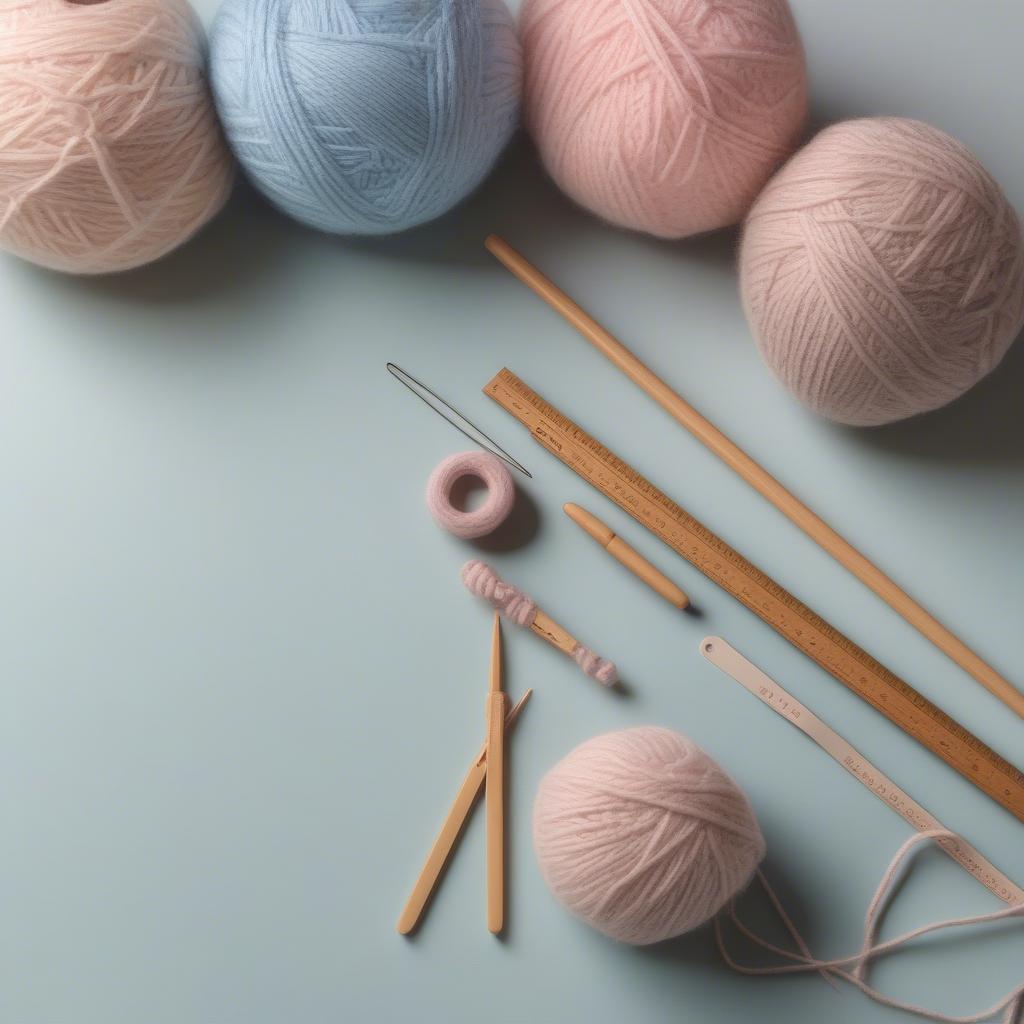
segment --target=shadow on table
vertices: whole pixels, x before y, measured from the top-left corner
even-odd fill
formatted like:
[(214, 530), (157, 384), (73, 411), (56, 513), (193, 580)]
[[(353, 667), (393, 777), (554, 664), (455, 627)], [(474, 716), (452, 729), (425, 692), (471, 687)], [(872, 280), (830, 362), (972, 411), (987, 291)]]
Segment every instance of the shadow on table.
[[(700, 965), (732, 973), (716, 948), (713, 925), (709, 923), (695, 931), (653, 946), (639, 948), (639, 952), (660, 959), (685, 962), (689, 965)], [(798, 948), (784, 926), (760, 883), (756, 879), (737, 900), (737, 913), (745, 925), (756, 934), (782, 948), (798, 952)], [(799, 888), (790, 881), (785, 872), (777, 863), (771, 862), (764, 872), (776, 895), (813, 955), (824, 924), (819, 913), (811, 917), (803, 903)], [(723, 913), (724, 934), (727, 947), (734, 959), (743, 964), (762, 965), (781, 962), (778, 958), (758, 949), (739, 934)]]
[(934, 412), (879, 428), (851, 429), (830, 424), (831, 429), (843, 432), (864, 446), (878, 448), (902, 457), (961, 463), (1011, 465), (1024, 468), (1024, 333), (1017, 339), (999, 366), (987, 377), (955, 402)]
[(367, 237), (329, 235), (301, 225), (275, 210), (241, 175), (226, 208), (185, 245), (150, 265), (111, 275), (78, 277), (56, 273), (12, 260), (28, 273), (52, 275), (56, 287), (99, 294), (119, 300), (160, 306), (217, 299), (238, 303), (294, 267), (299, 273), (310, 258), (359, 253), (395, 261), (450, 264), (504, 274), (482, 243), (489, 233), (500, 233), (557, 274), (559, 253), (571, 254), (607, 239), (610, 231), (624, 236), (635, 249), (662, 250), (684, 264), (714, 265), (732, 275), (737, 243), (736, 230), (726, 230), (675, 243), (608, 226), (567, 198), (550, 179), (529, 139), (520, 132), (484, 183), (467, 200), (439, 219), (395, 235)]
[(605, 238), (613, 231), (626, 236), (634, 246), (664, 250), (687, 261), (720, 264), (731, 269), (735, 261), (736, 231), (726, 230), (678, 242), (661, 240), (607, 225), (566, 197), (549, 177), (529, 139), (521, 132), (513, 141), (489, 178), (467, 201), (436, 221), (390, 237), (338, 239), (339, 244), (401, 260), (450, 263), (498, 270), (497, 262), (482, 246), (488, 233), (504, 234), (513, 245), (521, 246), (528, 257), (535, 251), (550, 253), (560, 247), (576, 250), (590, 239)]
[(273, 209), (244, 180), (240, 180), (224, 210), (187, 243), (157, 261), (129, 271), (99, 276), (76, 276), (59, 273), (12, 260), (27, 273), (46, 275), (51, 278), (53, 287), (70, 292), (97, 294), (113, 300), (160, 306), (171, 306), (207, 300), (242, 302), (247, 294), (257, 294), (270, 278), (278, 275), (308, 232)]

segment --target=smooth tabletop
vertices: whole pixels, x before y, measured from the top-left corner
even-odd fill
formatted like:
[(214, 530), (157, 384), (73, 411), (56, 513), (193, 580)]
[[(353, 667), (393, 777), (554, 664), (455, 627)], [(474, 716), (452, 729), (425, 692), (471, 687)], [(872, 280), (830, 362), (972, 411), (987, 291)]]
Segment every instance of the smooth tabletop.
[[(648, 950), (615, 945), (571, 918), (548, 895), (532, 852), (530, 810), (539, 777), (576, 744), (599, 732), (652, 723), (683, 731), (714, 755), (749, 794), (768, 841), (766, 872), (818, 956), (855, 952), (868, 897), (909, 827), (794, 729), (699, 657), (702, 636), (723, 635), (1019, 883), (1024, 884), (1024, 826), (868, 707), (542, 450), (480, 390), (504, 365), (616, 451), (753, 561), (1011, 760), (1024, 761), (1024, 725), (667, 417), (484, 252), (485, 234), (502, 232), (698, 408), (1009, 678), (1024, 684), (1024, 342), (975, 391), (942, 412), (877, 431), (851, 431), (814, 418), (791, 400), (760, 362), (737, 299), (735, 231), (671, 244), (608, 228), (561, 198), (521, 139), (478, 193), (443, 221), (396, 239), (332, 239), (287, 222), (242, 185), (227, 211), (188, 246), (148, 269), (104, 279), (70, 279), (0, 255), (0, 906), (0, 1020), (5, 1024), (247, 1024), (381, 1022), (576, 1024), (827, 1021), (869, 1024), (907, 1019), (811, 976), (751, 980), (721, 964), (708, 929)], [(890, 113), (927, 119), (970, 145), (1024, 212), (1024, 7), (1014, 0), (795, 0), (810, 63), (814, 121)], [(397, 936), (396, 919), (463, 774), (483, 737), (491, 616), (459, 583), (459, 567), (482, 556), (623, 672), (628, 694), (607, 693), (531, 634), (505, 626), (505, 683), (511, 697), (537, 690), (510, 740), (509, 921), (500, 942), (485, 929), (484, 818), (479, 808), (418, 935)], [(491, 544), (471, 545), (440, 532), (426, 512), (423, 489), (435, 463), (468, 444), (384, 372), (391, 359), (441, 392), (528, 467), (512, 527)], [(1019, 923), (968, 936), (937, 937), (880, 965), (872, 977), (891, 994), (962, 1014), (986, 1006), (1020, 980), (1024, 938)], [(886, 935), (938, 918), (997, 909), (997, 900), (935, 850), (922, 855), (886, 924)], [(680, 614), (627, 573), (562, 513), (566, 501), (592, 510), (690, 594), (698, 614)], [(740, 906), (757, 925), (781, 937), (761, 895), (749, 893)]]

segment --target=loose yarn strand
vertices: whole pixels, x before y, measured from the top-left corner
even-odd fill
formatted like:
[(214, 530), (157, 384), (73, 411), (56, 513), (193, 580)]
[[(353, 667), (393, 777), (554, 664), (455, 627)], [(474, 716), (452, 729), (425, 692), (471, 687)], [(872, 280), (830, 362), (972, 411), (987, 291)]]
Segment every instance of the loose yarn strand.
[(925, 842), (945, 839), (960, 840), (957, 834), (947, 830), (933, 830), (914, 834), (900, 847), (887, 868), (868, 906), (862, 943), (858, 954), (823, 960), (812, 957), (790, 918), (762, 872), (756, 872), (775, 910), (801, 950), (799, 954), (778, 946), (753, 932), (739, 917), (734, 899), (730, 902), (724, 912), (743, 936), (762, 949), (792, 962), (788, 964), (758, 967), (739, 963), (731, 954), (726, 944), (720, 914), (714, 920), (716, 944), (723, 959), (732, 970), (749, 975), (774, 975), (807, 972), (827, 973), (853, 985), (880, 1004), (944, 1024), (980, 1024), (1003, 1012), (1003, 1024), (1012, 1024), (1017, 1020), (1024, 1001), (1024, 982), (985, 1010), (965, 1016), (949, 1015), (891, 997), (870, 986), (866, 980), (870, 962), (927, 934), (953, 928), (989, 923), (1006, 919), (1024, 917), (1024, 904), (1012, 905), (993, 912), (939, 921), (924, 925), (882, 942), (875, 941), (882, 914), (893, 898), (893, 884), (901, 867), (915, 848)]

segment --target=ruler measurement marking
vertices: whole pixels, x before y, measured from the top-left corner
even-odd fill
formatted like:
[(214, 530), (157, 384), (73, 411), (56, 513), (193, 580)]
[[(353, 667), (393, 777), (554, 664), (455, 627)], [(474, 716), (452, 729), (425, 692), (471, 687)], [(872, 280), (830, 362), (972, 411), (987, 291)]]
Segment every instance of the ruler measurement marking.
[(764, 573), (625, 462), (530, 389), (505, 368), (483, 390), (520, 421), (543, 446), (688, 561), (867, 702), (979, 786), (1019, 818), (1024, 821), (1024, 774)]

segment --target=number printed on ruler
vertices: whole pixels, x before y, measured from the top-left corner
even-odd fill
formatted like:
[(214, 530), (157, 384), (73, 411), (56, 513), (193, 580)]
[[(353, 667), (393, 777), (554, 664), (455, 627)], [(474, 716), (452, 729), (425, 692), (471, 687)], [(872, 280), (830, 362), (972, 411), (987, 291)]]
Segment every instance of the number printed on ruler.
[(822, 667), (1024, 822), (1024, 774), (753, 565), (618, 457), (541, 398), (505, 368), (483, 388), (485, 393), (519, 420), (543, 446), (751, 610)]
[[(884, 776), (862, 758), (853, 754), (847, 754), (838, 762), (852, 775), (880, 798), (890, 803), (899, 814), (919, 831), (931, 827), (928, 816), (912, 801)], [(760, 699), (783, 717), (799, 725), (805, 709), (788, 694), (763, 684), (757, 689)]]

